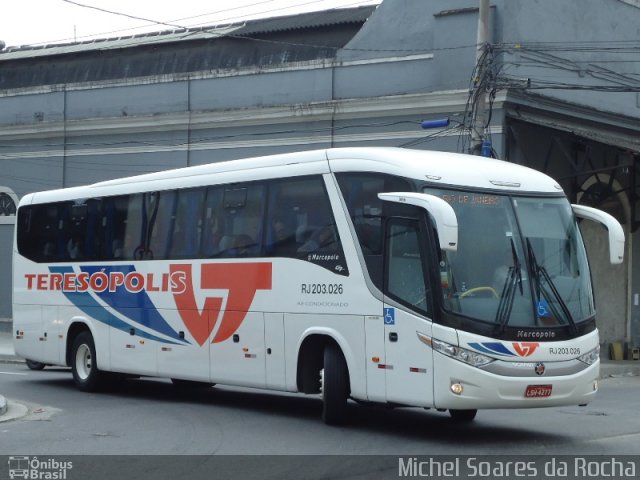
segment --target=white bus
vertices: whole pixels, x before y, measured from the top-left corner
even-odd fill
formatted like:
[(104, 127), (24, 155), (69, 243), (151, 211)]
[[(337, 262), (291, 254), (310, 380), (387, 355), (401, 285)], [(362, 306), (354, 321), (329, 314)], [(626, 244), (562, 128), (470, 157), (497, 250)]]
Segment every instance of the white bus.
[(611, 263), (621, 263), (625, 239), (619, 223), (608, 214), (585, 206), (571, 206), (556, 181), (539, 172), (502, 161), (458, 154), (388, 148), (349, 148), (323, 150), (223, 162), (26, 195), (19, 204), (13, 262), (15, 353), (38, 363), (70, 366), (77, 388), (93, 392), (118, 374), (167, 377), (180, 386), (233, 385), (323, 395), (323, 419), (330, 424), (344, 421), (348, 398), (361, 402), (446, 409), (455, 420), (472, 421), (478, 409), (586, 405), (596, 393), (599, 370), (599, 345), (589, 267), (575, 216), (602, 222), (608, 228)]

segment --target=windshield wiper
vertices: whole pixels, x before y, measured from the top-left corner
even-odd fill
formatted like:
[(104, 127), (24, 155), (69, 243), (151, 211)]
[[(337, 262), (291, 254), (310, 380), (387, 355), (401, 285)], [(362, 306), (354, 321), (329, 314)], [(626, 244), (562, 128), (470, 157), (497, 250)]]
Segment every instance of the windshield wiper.
[(498, 306), (495, 322), (498, 326), (498, 330), (499, 334), (503, 333), (508, 323), (513, 306), (516, 289), (516, 285), (519, 285), (520, 294), (523, 295), (521, 267), (520, 261), (517, 254), (515, 244), (512, 237), (510, 239), (513, 261), (513, 266), (509, 268), (509, 272), (505, 281)]
[[(550, 300), (549, 307), (556, 318), (561, 319), (562, 317), (557, 310), (553, 300), (555, 298), (565, 318), (572, 328), (573, 332), (577, 334), (577, 327), (568, 307), (556, 287), (545, 267), (538, 264), (530, 239), (526, 237), (528, 259), (531, 273), (535, 282), (536, 290), (536, 301), (539, 305), (542, 295)], [(551, 295), (543, 288), (540, 276), (542, 275), (551, 291)], [(536, 317), (538, 309), (536, 306)]]

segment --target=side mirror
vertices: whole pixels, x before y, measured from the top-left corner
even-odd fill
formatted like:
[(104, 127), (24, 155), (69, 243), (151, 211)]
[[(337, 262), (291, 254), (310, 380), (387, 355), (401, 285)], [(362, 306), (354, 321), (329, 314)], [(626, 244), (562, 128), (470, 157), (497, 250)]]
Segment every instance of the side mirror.
[(601, 223), (608, 231), (610, 262), (612, 264), (622, 264), (624, 257), (624, 251), (625, 237), (623, 229), (619, 222), (611, 215), (601, 210), (581, 205), (572, 204), (573, 212), (578, 217)]
[(392, 193), (379, 193), (377, 197), (384, 201), (408, 204), (422, 208), (431, 214), (435, 221), (441, 249), (447, 251), (455, 252), (457, 250), (458, 238), (458, 225), (457, 218), (453, 209), (447, 202), (435, 196), (427, 194), (412, 192), (396, 192)]

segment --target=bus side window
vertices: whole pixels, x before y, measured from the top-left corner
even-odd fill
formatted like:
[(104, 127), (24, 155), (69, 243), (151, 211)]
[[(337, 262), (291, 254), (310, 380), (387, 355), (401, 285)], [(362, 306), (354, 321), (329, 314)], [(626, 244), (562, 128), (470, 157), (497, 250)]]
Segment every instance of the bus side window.
[(29, 259), (42, 262), (51, 262), (56, 260), (57, 253), (56, 242), (57, 210), (55, 206), (49, 206), (35, 205), (22, 207), (18, 216), (20, 220), (17, 226), (18, 244), (20, 253)]
[(105, 246), (104, 241), (104, 225), (102, 221), (102, 201), (98, 199), (90, 199), (88, 202), (86, 228), (85, 256), (87, 260), (99, 260), (103, 254)]
[(120, 260), (125, 258), (124, 244), (127, 214), (128, 196), (116, 196), (103, 199), (103, 203), (104, 245), (103, 255), (101, 259), (113, 260)]
[(143, 212), (143, 194), (108, 197), (103, 200), (103, 218), (104, 230), (103, 234), (104, 242), (104, 247), (101, 260), (133, 260), (143, 244), (143, 220), (145, 216)]
[(265, 244), (267, 256), (278, 257), (299, 258), (298, 249), (308, 236), (309, 224), (308, 211), (308, 202), (309, 188), (313, 188), (308, 179), (291, 179), (272, 182), (269, 186), (269, 194), (265, 227), (266, 234)]
[(221, 240), (225, 234), (224, 208), (222, 203), (223, 189), (219, 187), (207, 187), (204, 211), (204, 219), (201, 243), (201, 256), (208, 258), (217, 256), (221, 250)]
[(196, 256), (200, 248), (199, 244), (202, 237), (202, 215), (204, 207), (206, 190), (203, 188), (178, 190), (177, 195), (177, 203), (174, 209), (173, 233), (171, 239), (170, 258), (192, 258)]
[(172, 245), (172, 232), (176, 217), (176, 210), (177, 196), (175, 191), (166, 191), (154, 192), (148, 195), (146, 207), (147, 210), (146, 219), (147, 224), (144, 228), (146, 237), (145, 242), (147, 246), (147, 253), (154, 259), (163, 259), (170, 258), (170, 252)]
[(349, 275), (329, 199), (321, 176), (286, 179), (272, 182), (269, 187), (265, 241), (266, 256), (296, 258), (310, 262), (342, 275)]
[(265, 186), (257, 183), (227, 186), (223, 193), (223, 206), (222, 219), (224, 235), (220, 238), (217, 256), (227, 258), (236, 258), (259, 257), (262, 253), (262, 228), (264, 213)]
[(377, 195), (383, 192), (398, 192), (415, 190), (408, 180), (395, 176), (371, 173), (336, 173), (339, 186), (344, 199), (365, 259), (370, 278), (379, 289), (383, 290), (383, 258), (382, 254), (383, 242), (383, 218), (387, 214), (386, 209), (390, 208), (390, 204), (379, 199)]
[(68, 259), (77, 261), (84, 260), (88, 248), (93, 253), (95, 245), (95, 229), (89, 232), (88, 225), (88, 204), (86, 200), (76, 200), (78, 201), (67, 202), (63, 208), (63, 217), (60, 223), (60, 236), (64, 239), (65, 257)]

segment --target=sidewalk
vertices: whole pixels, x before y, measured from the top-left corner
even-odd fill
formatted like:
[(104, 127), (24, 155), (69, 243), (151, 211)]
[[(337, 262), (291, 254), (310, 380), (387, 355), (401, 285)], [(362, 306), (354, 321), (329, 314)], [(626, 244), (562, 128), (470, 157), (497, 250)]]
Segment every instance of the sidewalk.
[[(12, 342), (11, 331), (12, 323), (0, 321), (0, 364), (8, 362), (15, 362), (20, 360), (15, 355)], [(7, 401), (0, 392), (0, 417), (7, 413), (8, 407)]]
[(23, 360), (15, 356), (12, 339), (12, 324), (9, 322), (0, 321), (0, 363), (11, 363), (22, 362)]

